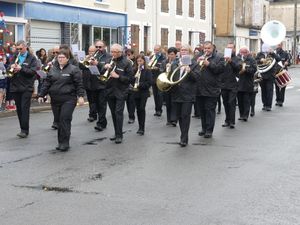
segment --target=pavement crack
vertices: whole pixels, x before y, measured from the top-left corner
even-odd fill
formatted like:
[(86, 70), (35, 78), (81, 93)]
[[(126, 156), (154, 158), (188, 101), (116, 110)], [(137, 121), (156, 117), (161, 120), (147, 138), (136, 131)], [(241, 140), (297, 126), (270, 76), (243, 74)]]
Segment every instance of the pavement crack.
[(55, 186), (41, 185), (34, 186), (26, 185), (11, 185), (14, 187), (18, 188), (22, 188), (36, 190), (47, 192), (65, 193), (74, 193), (78, 194), (93, 195), (103, 195), (102, 193), (98, 192), (90, 192), (75, 190), (72, 189), (67, 187), (59, 187)]
[(82, 144), (85, 145), (97, 145), (97, 142), (100, 142), (108, 138), (106, 137), (101, 137), (103, 138), (99, 138), (93, 139)]
[(2, 166), (3, 165), (4, 165), (16, 163), (31, 159), (37, 157), (41, 156), (41, 155), (45, 153), (40, 153), (38, 154), (37, 154), (25, 157), (15, 160), (2, 163), (2, 165), (0, 165), (0, 169)]
[(25, 208), (34, 204), (36, 202), (29, 202), (31, 203), (27, 203), (19, 207), (20, 209)]

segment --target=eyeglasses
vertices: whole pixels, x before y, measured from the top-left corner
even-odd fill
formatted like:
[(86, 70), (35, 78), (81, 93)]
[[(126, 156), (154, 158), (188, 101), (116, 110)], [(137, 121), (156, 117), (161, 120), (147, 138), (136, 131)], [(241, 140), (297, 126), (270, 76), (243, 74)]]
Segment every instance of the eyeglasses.
[(53, 52), (53, 54), (58, 54), (60, 52)]
[(120, 51), (111, 51), (111, 53), (120, 53)]
[(104, 47), (102, 46), (95, 46), (96, 48), (100, 48), (100, 49)]
[(24, 48), (16, 48), (16, 50), (20, 51)]

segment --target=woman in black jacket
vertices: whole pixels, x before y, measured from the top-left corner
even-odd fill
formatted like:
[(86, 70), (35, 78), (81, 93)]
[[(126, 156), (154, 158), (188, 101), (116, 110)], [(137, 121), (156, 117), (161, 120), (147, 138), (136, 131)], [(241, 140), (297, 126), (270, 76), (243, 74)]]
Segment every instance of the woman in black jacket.
[(42, 86), (39, 96), (38, 101), (41, 102), (43, 101), (45, 95), (49, 94), (51, 98), (51, 104), (54, 115), (58, 120), (59, 125), (58, 128), (58, 145), (57, 150), (66, 151), (69, 149), (69, 142), (71, 131), (71, 127), (72, 115), (77, 102), (77, 100), (79, 105), (83, 105), (84, 101), (83, 97), (84, 95), (84, 91), (82, 81), (82, 77), (79, 68), (69, 63), (70, 56), (67, 50), (61, 49), (57, 57), (58, 63), (59, 64), (55, 64), (50, 70)]
[[(174, 81), (182, 79), (179, 83), (172, 87), (171, 92), (171, 99), (174, 104), (177, 118), (179, 122), (180, 130), (181, 130), (180, 143), (179, 143), (181, 147), (185, 147), (188, 143), (188, 134), (190, 125), (190, 121), (192, 106), (195, 101), (196, 89), (196, 77), (199, 76), (200, 71), (200, 67), (194, 59), (190, 65), (184, 65), (186, 64), (183, 59), (185, 57), (191, 57), (192, 51), (189, 45), (183, 45), (180, 50), (180, 57), (178, 66), (181, 67), (176, 71), (172, 80)], [(170, 74), (172, 74), (176, 68), (176, 64), (172, 64)]]
[(137, 134), (142, 135), (144, 135), (145, 127), (145, 121), (146, 113), (145, 109), (147, 100), (150, 95), (149, 88), (151, 87), (152, 81), (152, 75), (151, 71), (147, 68), (145, 57), (139, 54), (136, 58), (136, 62), (137, 66), (135, 70), (135, 82), (133, 86), (133, 98), (134, 98), (137, 111), (137, 115), (138, 119), (139, 127)]

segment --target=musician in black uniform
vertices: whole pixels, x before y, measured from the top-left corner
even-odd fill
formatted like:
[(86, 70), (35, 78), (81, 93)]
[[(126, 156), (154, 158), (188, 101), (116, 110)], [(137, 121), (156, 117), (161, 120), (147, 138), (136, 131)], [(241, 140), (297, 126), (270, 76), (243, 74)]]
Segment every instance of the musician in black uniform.
[(26, 138), (29, 133), (29, 120), (31, 100), (33, 89), (33, 87), (36, 76), (37, 59), (28, 51), (25, 41), (21, 40), (16, 43), (16, 48), (19, 55), (15, 55), (10, 65), (7, 70), (13, 70), (13, 75), (10, 81), (10, 91), (12, 94), (16, 104), (17, 113), (21, 132), (16, 135), (21, 138)]
[(239, 56), (242, 60), (241, 65), (242, 67), (239, 73), (238, 90), (238, 94), (237, 94), (240, 117), (239, 120), (245, 121), (245, 123), (248, 119), (250, 110), (250, 103), (254, 88), (254, 75), (257, 69), (255, 60), (250, 53), (247, 47), (242, 47), (239, 52)]
[(58, 145), (55, 149), (62, 151), (68, 151), (69, 147), (69, 143), (71, 132), (71, 127), (72, 115), (76, 105), (77, 101), (79, 105), (83, 105), (84, 101), (83, 97), (84, 95), (84, 91), (82, 81), (82, 77), (81, 72), (78, 67), (73, 65), (69, 62), (70, 56), (70, 52), (65, 49), (61, 49), (57, 57), (58, 63), (53, 66), (50, 70), (43, 84), (40, 93), (37, 95), (39, 96), (38, 101), (43, 102), (45, 94), (49, 94), (51, 98), (51, 104), (52, 108), (55, 118), (58, 118)]
[[(132, 87), (131, 84), (129, 90), (128, 95), (126, 101), (126, 103), (128, 114), (129, 119), (128, 122), (130, 124), (134, 123), (135, 119), (135, 101), (133, 97)], [(125, 53), (128, 60), (132, 63), (132, 67), (135, 68), (136, 66), (136, 61), (133, 49), (127, 49)]]
[[(271, 68), (265, 72), (261, 72), (262, 80), (260, 83), (261, 89), (261, 93), (263, 106), (262, 110), (269, 111), (271, 111), (272, 106), (273, 94), (274, 82), (275, 78), (275, 74), (277, 70), (277, 64), (276, 62), (275, 65)], [(266, 59), (271, 59), (271, 60), (275, 59), (277, 63), (281, 60), (280, 59), (274, 52), (272, 48), (268, 45), (264, 43), (262, 46), (262, 52), (259, 52), (256, 57), (256, 61), (258, 66), (260, 65), (264, 65), (266, 63)]]
[[(276, 53), (280, 59), (282, 63), (284, 69), (287, 70), (288, 70), (289, 62), (290, 58), (288, 53), (282, 49), (282, 43), (278, 44), (276, 49)], [(285, 91), (286, 87), (279, 88), (276, 84), (275, 86), (276, 90), (276, 104), (274, 105), (282, 107), (285, 99)]]
[(135, 106), (137, 111), (137, 115), (139, 126), (139, 130), (138, 128), (137, 134), (142, 135), (144, 135), (145, 130), (145, 126), (146, 110), (145, 111), (147, 99), (150, 97), (149, 87), (150, 88), (152, 84), (152, 73), (147, 67), (146, 61), (144, 56), (140, 55), (139, 54), (136, 58), (136, 65), (134, 70), (135, 72), (135, 83), (133, 84), (133, 88), (132, 90), (133, 94), (133, 98), (135, 102)]
[(154, 116), (161, 116), (162, 112), (163, 99), (163, 95), (161, 91), (157, 88), (156, 82), (157, 78), (160, 73), (159, 67), (160, 68), (161, 67), (161, 63), (165, 60), (165, 56), (162, 53), (162, 49), (160, 45), (155, 45), (154, 49), (154, 53), (150, 58), (150, 60), (148, 65), (151, 70), (153, 79), (153, 82), (152, 87), (154, 100), (155, 106), (155, 112)]
[(221, 76), (221, 93), (223, 101), (223, 103), (225, 111), (225, 123), (221, 126), (223, 127), (227, 127), (234, 128), (235, 126), (236, 101), (238, 86), (237, 78), (240, 70), (240, 60), (236, 55), (235, 45), (232, 43), (228, 43), (227, 48), (232, 49), (232, 52), (231, 57), (224, 57), (225, 61), (225, 66), (224, 71)]
[[(165, 92), (163, 93), (166, 103), (167, 123), (166, 125), (169, 126), (173, 126), (175, 127), (177, 122), (176, 121), (176, 113), (173, 101), (172, 102), (171, 93), (169, 92)], [(167, 59), (164, 60), (161, 65), (160, 69), (160, 73), (166, 72), (170, 72), (170, 70), (173, 64), (178, 65), (179, 61), (179, 58), (177, 58), (177, 54), (178, 52), (176, 48), (174, 47), (170, 47), (167, 51), (168, 55)]]
[(108, 61), (104, 68), (105, 69), (109, 69), (109, 78), (107, 82), (107, 87), (106, 85), (108, 104), (111, 111), (113, 121), (115, 134), (110, 140), (115, 141), (116, 144), (122, 143), (123, 135), (123, 119), (124, 115), (123, 114), (125, 102), (128, 92), (129, 88), (129, 84), (134, 82), (133, 70), (131, 62), (122, 54), (123, 50), (119, 44), (113, 44), (111, 47), (111, 51), (113, 59), (112, 63)]
[(203, 136), (211, 139), (215, 123), (217, 101), (221, 91), (220, 85), (221, 74), (224, 70), (224, 58), (217, 54), (214, 50), (214, 46), (212, 42), (206, 41), (204, 44), (204, 51), (206, 55), (205, 57), (202, 56), (198, 58), (198, 62), (202, 64), (200, 71), (200, 76), (197, 76), (197, 87), (196, 98), (198, 98), (198, 101), (201, 119), (202, 126), (202, 130), (199, 132), (199, 136)]
[[(97, 119), (97, 115), (96, 98), (96, 90), (98, 81), (93, 79), (95, 76), (96, 80), (98, 78), (94, 75), (92, 75), (90, 70), (89, 70), (88, 66), (86, 66), (81, 62), (79, 62), (79, 68), (81, 69), (82, 73), (83, 85), (86, 92), (87, 97), (89, 104), (89, 116), (87, 120), (90, 122), (92, 122)], [(93, 65), (94, 57), (96, 50), (95, 46), (91, 45), (88, 50), (88, 54), (85, 60), (85, 61), (89, 62), (90, 65)]]
[[(94, 81), (97, 85), (96, 92), (96, 105), (98, 117), (98, 120), (96, 126), (94, 127), (96, 131), (101, 131), (106, 128), (107, 124), (106, 114), (107, 110), (107, 101), (106, 86), (106, 82), (102, 82), (102, 81), (93, 77)], [(105, 42), (101, 40), (96, 40), (95, 43), (96, 51), (94, 64), (98, 67), (99, 71), (103, 71), (104, 66), (107, 62), (111, 60), (112, 56), (106, 51), (107, 47)]]
[(195, 101), (196, 87), (196, 78), (199, 74), (200, 69), (197, 61), (193, 60), (192, 65), (184, 65), (182, 58), (186, 56), (192, 57), (192, 48), (188, 45), (182, 45), (180, 51), (180, 55), (179, 64), (177, 65), (174, 63), (172, 64), (170, 73), (172, 74), (177, 67), (181, 66), (174, 75), (172, 80), (174, 81), (182, 79), (178, 84), (173, 86), (170, 91), (171, 93), (171, 98), (174, 103), (177, 118), (179, 122), (179, 126), (181, 131), (180, 142), (180, 147), (185, 147), (188, 143), (188, 135), (190, 124), (191, 113), (193, 102)]

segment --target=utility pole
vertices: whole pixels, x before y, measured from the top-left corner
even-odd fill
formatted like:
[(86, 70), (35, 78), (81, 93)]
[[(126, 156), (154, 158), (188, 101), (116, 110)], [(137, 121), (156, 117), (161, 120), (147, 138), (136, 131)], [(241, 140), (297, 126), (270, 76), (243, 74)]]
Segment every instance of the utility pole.
[(294, 41), (294, 46), (293, 44), (294, 53), (293, 51), (294, 64), (296, 64), (296, 59), (298, 54), (297, 49), (297, 0), (294, 0), (294, 39), (293, 37)]

